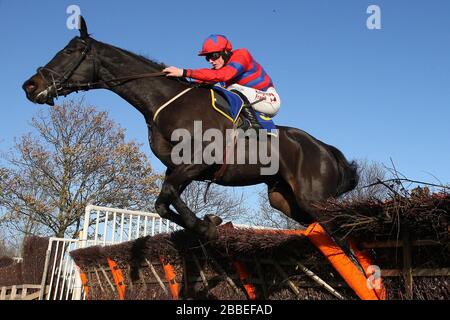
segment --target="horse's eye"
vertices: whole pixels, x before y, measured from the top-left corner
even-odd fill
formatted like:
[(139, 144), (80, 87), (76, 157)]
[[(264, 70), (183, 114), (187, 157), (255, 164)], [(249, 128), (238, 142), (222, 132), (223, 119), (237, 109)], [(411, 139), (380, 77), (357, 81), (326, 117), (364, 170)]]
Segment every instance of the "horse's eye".
[(74, 50), (70, 49), (66, 49), (65, 52), (67, 54), (71, 54), (75, 51)]

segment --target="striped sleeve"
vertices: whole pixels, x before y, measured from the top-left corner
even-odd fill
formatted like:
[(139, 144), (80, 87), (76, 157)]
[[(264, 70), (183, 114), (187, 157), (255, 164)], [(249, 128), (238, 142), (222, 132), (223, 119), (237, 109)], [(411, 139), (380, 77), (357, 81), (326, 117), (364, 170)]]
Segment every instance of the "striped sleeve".
[(197, 70), (187, 69), (186, 74), (187, 77), (199, 80), (211, 82), (226, 82), (232, 79), (240, 74), (244, 72), (244, 68), (240, 63), (232, 62), (218, 70), (210, 69), (195, 69)]

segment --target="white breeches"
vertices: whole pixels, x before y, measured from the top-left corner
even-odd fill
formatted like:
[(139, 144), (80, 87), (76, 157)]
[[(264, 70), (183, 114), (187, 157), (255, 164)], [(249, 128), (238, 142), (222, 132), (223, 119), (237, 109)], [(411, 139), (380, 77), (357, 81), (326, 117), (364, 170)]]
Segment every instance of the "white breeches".
[(263, 91), (248, 87), (237, 84), (233, 84), (227, 87), (228, 90), (237, 90), (246, 96), (250, 103), (254, 102), (261, 99), (265, 99), (261, 101), (252, 105), (253, 109), (262, 113), (267, 116), (271, 117), (275, 116), (278, 112), (280, 108), (281, 102), (279, 96), (274, 87), (267, 88), (267, 91)]

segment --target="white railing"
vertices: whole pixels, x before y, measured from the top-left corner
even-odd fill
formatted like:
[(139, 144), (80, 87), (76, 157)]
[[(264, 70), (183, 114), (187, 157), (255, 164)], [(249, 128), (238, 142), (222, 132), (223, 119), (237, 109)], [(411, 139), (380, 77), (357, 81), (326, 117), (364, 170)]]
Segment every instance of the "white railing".
[[(152, 236), (159, 233), (168, 233), (182, 229), (180, 226), (166, 219), (161, 218), (158, 214), (141, 211), (128, 210), (89, 205), (86, 208), (85, 212), (83, 229), (80, 235), (80, 240), (84, 241), (84, 246), (99, 245), (109, 245), (137, 239), (148, 235)], [(274, 229), (268, 227), (252, 226), (240, 224), (234, 224), (235, 227), (240, 228), (269, 229)]]
[[(79, 274), (76, 266), (69, 254), (72, 250), (79, 248), (80, 241), (76, 239), (50, 238), (48, 248), (47, 247), (44, 269), (41, 284), (41, 288), (49, 287), (47, 292), (41, 289), (40, 300), (69, 300), (74, 299), (74, 291), (75, 285), (79, 280)], [(44, 298), (44, 293), (46, 294)]]
[[(182, 228), (167, 219), (162, 219), (158, 214), (145, 212), (88, 205), (85, 210), (83, 228), (78, 239), (50, 238), (45, 263), (41, 286), (43, 288), (48, 287), (45, 297), (43, 289), (39, 299), (56, 300), (79, 300), (84, 299), (83, 289), (78, 269), (69, 255), (70, 251), (94, 245), (109, 245), (137, 239), (148, 235), (152, 236), (159, 233), (169, 233)], [(257, 227), (244, 225), (234, 225), (239, 228), (273, 229), (271, 228)]]
[[(34, 300), (38, 299), (41, 294), (41, 285), (23, 284), (25, 285), (16, 285), (5, 287), (0, 287), (0, 300)], [(45, 289), (48, 290), (48, 285)], [(47, 292), (47, 291), (43, 293), (45, 294)]]
[(182, 229), (178, 225), (166, 219), (162, 219), (158, 214), (146, 212), (95, 206), (90, 205), (86, 207), (83, 230), (79, 239), (85, 242), (85, 246), (98, 245), (108, 245), (132, 240), (149, 235), (153, 236), (158, 233), (167, 233)]
[(69, 255), (70, 251), (77, 249), (94, 245), (109, 245), (132, 240), (149, 235), (153, 236), (158, 233), (168, 233), (180, 229), (179, 226), (165, 219), (162, 219), (158, 214), (145, 212), (96, 206), (91, 205), (86, 207), (83, 226), (79, 239), (72, 239), (50, 238), (46, 255), (46, 259), (41, 286), (49, 286), (49, 292), (44, 296), (43, 292), (39, 299), (56, 300), (69, 300), (67, 299), (79, 300), (84, 298), (83, 290), (78, 269)]

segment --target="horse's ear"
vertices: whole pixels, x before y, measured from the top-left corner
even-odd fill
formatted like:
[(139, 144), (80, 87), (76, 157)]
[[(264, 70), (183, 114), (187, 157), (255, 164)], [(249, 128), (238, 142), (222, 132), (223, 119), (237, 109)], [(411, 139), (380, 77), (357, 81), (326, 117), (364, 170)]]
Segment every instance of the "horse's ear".
[(80, 14), (79, 19), (79, 29), (81, 38), (85, 39), (89, 37), (89, 36), (86, 23), (83, 17)]

